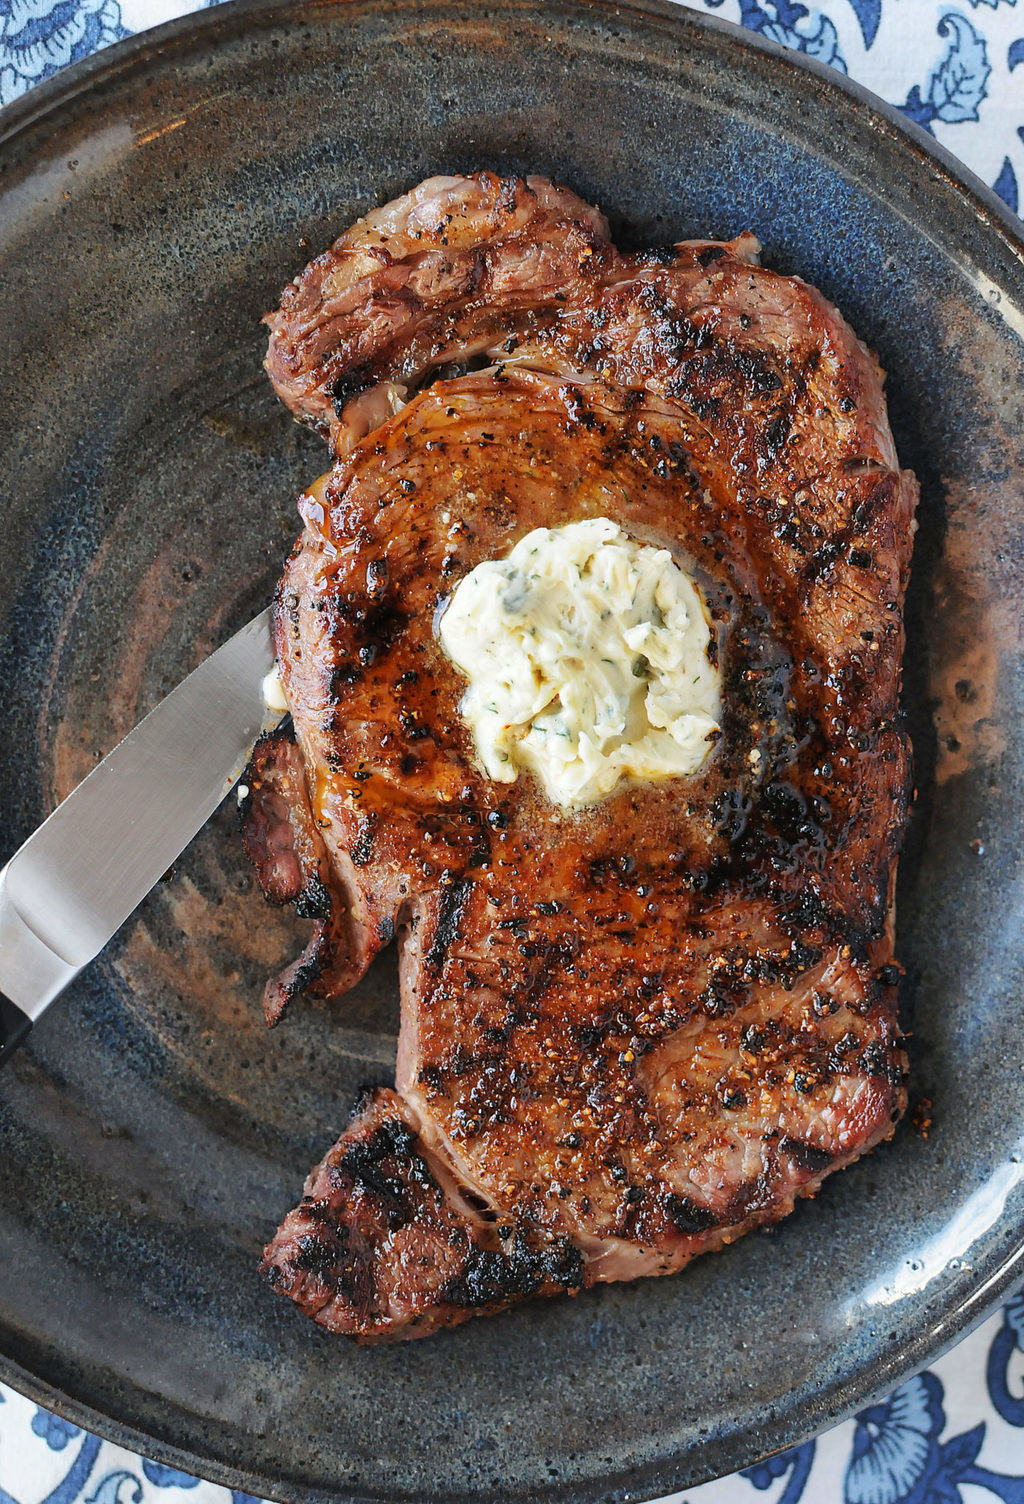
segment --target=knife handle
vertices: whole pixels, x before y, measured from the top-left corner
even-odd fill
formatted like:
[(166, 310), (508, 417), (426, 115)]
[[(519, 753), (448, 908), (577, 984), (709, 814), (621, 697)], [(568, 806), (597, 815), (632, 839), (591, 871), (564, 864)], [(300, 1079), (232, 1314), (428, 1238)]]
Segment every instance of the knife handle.
[(25, 1013), (5, 995), (0, 992), (0, 1065), (4, 1064), (19, 1044), (25, 1039), (31, 1028), (31, 1021)]

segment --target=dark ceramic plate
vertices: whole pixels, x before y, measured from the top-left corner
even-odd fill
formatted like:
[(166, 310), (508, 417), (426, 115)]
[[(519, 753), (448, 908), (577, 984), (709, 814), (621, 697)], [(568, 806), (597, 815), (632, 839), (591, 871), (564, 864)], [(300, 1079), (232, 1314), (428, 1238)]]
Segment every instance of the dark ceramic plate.
[(161, 694), (266, 600), (296, 527), (293, 496), (325, 465), (323, 446), (288, 422), (261, 374), (260, 316), (286, 279), (360, 212), (431, 172), (485, 165), (553, 173), (603, 205), (626, 242), (757, 231), (770, 264), (818, 283), (882, 355), (901, 455), (923, 480), (905, 679), (921, 790), (903, 866), (898, 908), (915, 1092), (935, 1104), (927, 1141), (905, 1124), (894, 1143), (833, 1182), (772, 1236), (755, 1236), (675, 1277), (534, 1306), (413, 1345), (362, 1351), (322, 1334), (256, 1279), (257, 1250), (340, 1125), (357, 1084), (392, 1067), (397, 1016), (394, 957), (386, 956), (345, 1007), (301, 1007), (271, 1036), (259, 1020), (260, 983), (296, 946), (292, 924), (256, 896), (226, 806), (0, 1080), (0, 1372), (16, 1386), (101, 1433), (191, 1470), (285, 1500), (627, 1500), (691, 1484), (816, 1430), (934, 1356), (1024, 1273), (1024, 1169), (1022, 654), (1024, 279), (1017, 229), (992, 198), (864, 92), (732, 28), (663, 5), (469, 0), (258, 0), (189, 19), (119, 47), (41, 88), (6, 113), (0, 157), (0, 460), (4, 513), (0, 563), (3, 847), (11, 848)]

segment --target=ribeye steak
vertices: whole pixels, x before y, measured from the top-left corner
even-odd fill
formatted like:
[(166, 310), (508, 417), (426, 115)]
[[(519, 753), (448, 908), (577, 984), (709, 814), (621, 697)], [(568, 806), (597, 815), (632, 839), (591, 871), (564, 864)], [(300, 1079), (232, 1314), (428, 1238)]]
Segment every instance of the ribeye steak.
[[(266, 991), (270, 1022), (299, 988), (337, 997), (397, 937), (403, 1014), (395, 1086), (369, 1090), (265, 1253), (266, 1277), (323, 1326), (368, 1340), (422, 1335), (522, 1298), (678, 1270), (695, 1255), (772, 1221), (892, 1131), (905, 1103), (890, 919), (896, 858), (908, 804), (908, 747), (898, 708), (904, 600), (917, 485), (897, 463), (877, 364), (833, 307), (809, 285), (760, 267), (753, 236), (619, 254), (598, 211), (542, 179), (507, 180), (489, 173), (431, 180), (360, 222), (287, 287), (271, 325), (267, 370), (285, 403), (330, 438), (335, 464), (298, 502), (304, 528), (276, 594), (276, 643), (292, 728), (259, 745), (249, 775), (246, 843), (270, 898), (296, 901), (315, 926), (307, 952)], [(569, 812), (548, 803), (531, 777), (496, 784), (481, 771), (458, 707), (465, 684), (437, 642), (437, 613), (475, 564), (504, 556), (529, 529), (605, 516), (634, 538), (665, 547), (700, 581), (715, 623), (724, 683), (722, 739), (698, 776), (622, 785), (602, 802)]]

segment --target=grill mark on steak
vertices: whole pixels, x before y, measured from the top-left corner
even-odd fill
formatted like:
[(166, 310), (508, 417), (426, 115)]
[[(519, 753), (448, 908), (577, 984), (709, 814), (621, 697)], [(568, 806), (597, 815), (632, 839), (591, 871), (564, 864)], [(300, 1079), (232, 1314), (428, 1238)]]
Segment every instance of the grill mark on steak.
[(449, 883), (442, 891), (436, 924), (430, 946), (425, 955), (425, 961), (429, 966), (438, 967), (442, 965), (448, 953), (456, 942), (468, 899), (472, 889), (472, 880), (462, 879)]
[(496, 1309), (520, 1299), (558, 1291), (574, 1294), (584, 1282), (584, 1263), (579, 1251), (566, 1237), (539, 1251), (530, 1248), (524, 1235), (516, 1232), (508, 1245), (499, 1252), (477, 1248), (472, 1251), (461, 1271), (444, 1286), (440, 1297), (453, 1305), (475, 1310), (484, 1307)]
[[(348, 1130), (307, 1180), (305, 1195), (264, 1252), (263, 1273), (273, 1288), (301, 1302), (328, 1330), (355, 1331), (363, 1342), (426, 1334), (442, 1325), (453, 1325), (482, 1312), (495, 1312), (526, 1296), (575, 1292), (583, 1282), (583, 1256), (567, 1238), (549, 1240), (545, 1235), (511, 1221), (496, 1225), (475, 1209), (421, 1139), (407, 1105), (386, 1087), (367, 1092)], [(409, 1278), (408, 1267), (423, 1270), (421, 1282)]]
[[(314, 986), (339, 994), (397, 929), (403, 1003), (396, 1090), (371, 1093), (266, 1252), (268, 1276), (322, 1325), (371, 1341), (424, 1333), (522, 1297), (680, 1269), (692, 1257), (788, 1214), (797, 1198), (890, 1134), (905, 1104), (890, 916), (896, 858), (910, 791), (909, 753), (898, 705), (902, 620), (917, 487), (897, 466), (876, 363), (825, 299), (801, 282), (759, 267), (753, 237), (619, 256), (597, 212), (547, 184), (480, 176), (432, 181), (371, 217), (304, 272), (273, 317), (268, 369), (289, 405), (329, 431), (340, 458), (299, 503), (305, 529), (278, 592), (275, 637), (305, 779), (286, 782), (306, 814), (271, 810), (279, 828), (314, 832), (321, 884), (347, 906), (349, 968)], [(454, 584), (480, 560), (503, 555), (528, 529), (600, 514), (671, 552), (698, 577), (710, 606), (724, 685), (723, 735), (697, 778), (619, 788), (602, 803), (570, 815), (551, 810), (528, 777), (500, 786), (483, 777), (458, 710), (463, 684), (439, 651), (432, 626)], [(437, 378), (441, 363), (476, 359), (486, 350), (498, 365)], [(301, 887), (311, 912), (324, 902), (307, 874)]]
[(683, 1235), (692, 1236), (704, 1233), (715, 1225), (715, 1215), (707, 1208), (699, 1205), (685, 1196), (669, 1193), (666, 1199), (666, 1209), (673, 1224)]
[(814, 1173), (821, 1173), (828, 1169), (833, 1161), (831, 1153), (814, 1145), (784, 1136), (780, 1142), (780, 1149), (787, 1154), (802, 1168)]

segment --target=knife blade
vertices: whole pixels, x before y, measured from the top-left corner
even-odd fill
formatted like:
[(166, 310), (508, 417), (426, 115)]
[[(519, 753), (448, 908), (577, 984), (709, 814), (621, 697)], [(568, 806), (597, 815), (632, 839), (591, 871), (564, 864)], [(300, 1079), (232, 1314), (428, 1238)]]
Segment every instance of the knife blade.
[(240, 630), (178, 685), (99, 763), (20, 848), (0, 872), (0, 1063), (14, 1049), (49, 1004), (101, 950), (205, 823), (240, 776), (258, 736), (280, 719), (263, 702), (262, 681), (274, 664), (269, 608)]

